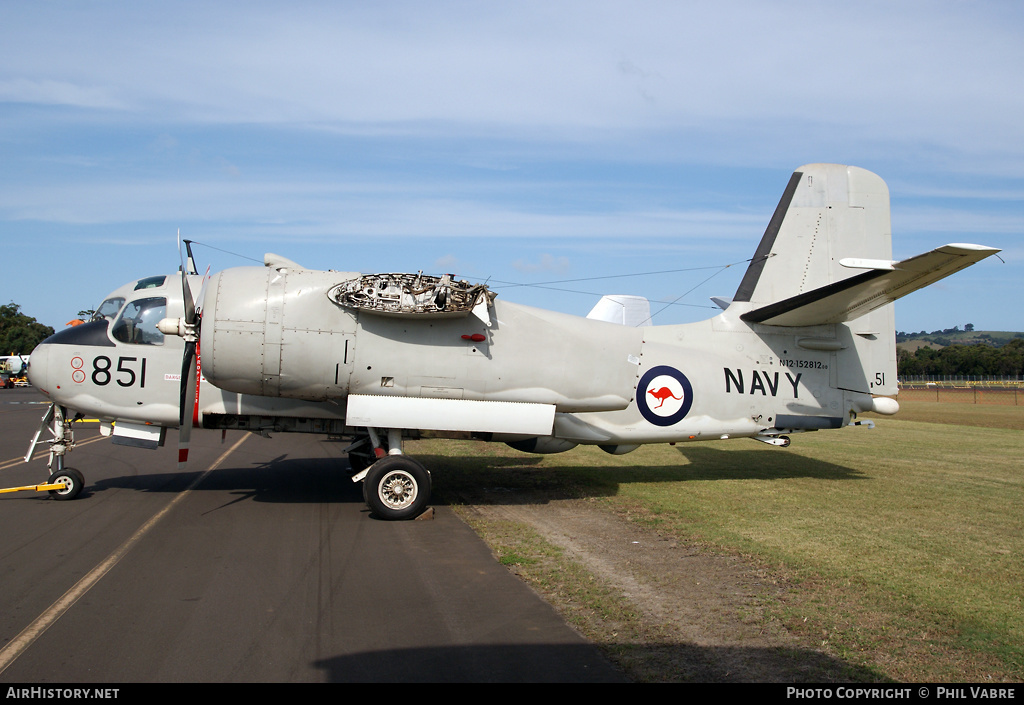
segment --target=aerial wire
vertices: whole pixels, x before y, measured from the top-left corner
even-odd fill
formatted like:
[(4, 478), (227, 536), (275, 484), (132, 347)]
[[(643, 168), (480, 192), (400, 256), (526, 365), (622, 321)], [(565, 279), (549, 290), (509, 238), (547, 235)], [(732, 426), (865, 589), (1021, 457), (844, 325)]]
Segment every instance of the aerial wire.
[(257, 259), (244, 255), (207, 244), (193, 240), (189, 241), (194, 245), (198, 245), (212, 249), (227, 254), (239, 257), (251, 261), (263, 264), (262, 260)]
[[(670, 306), (676, 305), (712, 309), (716, 307), (705, 305), (680, 303), (680, 300), (727, 269), (737, 264), (749, 263), (753, 257), (723, 265), (706, 266), (624, 274), (578, 278), (529, 283), (492, 279), (489, 275), (485, 283), (495, 289), (527, 287), (591, 296), (602, 296), (598, 293), (552, 286), (552, 285), (635, 277), (682, 273), (713, 269), (715, 272), (693, 287), (666, 304), (643, 323), (652, 320), (654, 316), (662, 312)], [(224, 253), (262, 264), (261, 260), (193, 240), (192, 244), (203, 246)], [(452, 274), (453, 277), (465, 278), (466, 275)]]
[[(605, 275), (601, 276), (531, 283), (511, 282), (488, 278), (488, 282), (496, 283), (495, 289), (523, 287), (537, 288), (555, 291), (601, 297), (601, 293), (550, 286), (554, 284), (570, 283), (632, 277), (650, 276), (698, 271), (711, 269), (716, 270), (708, 277), (690, 289), (666, 304), (643, 323), (650, 321), (653, 316), (664, 311), (667, 307), (675, 305), (699, 308), (713, 309), (718, 307), (699, 304), (680, 303), (680, 300), (727, 269), (738, 264), (749, 263), (754, 258), (749, 258), (723, 265), (708, 266), (614, 275)], [(461, 277), (465, 275), (451, 275)]]

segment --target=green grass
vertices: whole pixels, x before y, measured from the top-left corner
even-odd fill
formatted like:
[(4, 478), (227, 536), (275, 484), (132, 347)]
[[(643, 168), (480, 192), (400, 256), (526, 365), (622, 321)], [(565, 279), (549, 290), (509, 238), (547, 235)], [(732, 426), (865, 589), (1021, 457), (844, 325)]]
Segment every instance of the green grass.
[[(611, 456), (588, 446), (555, 456), (528, 456), (496, 444), (424, 440), (414, 453), (439, 454), (429, 461), (440, 496), (457, 496), (459, 486), (533, 489), (550, 497), (592, 497), (611, 510), (680, 538), (753, 559), (793, 585), (788, 597), (774, 606), (775, 615), (795, 632), (824, 645), (842, 658), (904, 681), (1020, 681), (1024, 676), (1024, 479), (1020, 466), (1024, 431), (951, 424), (949, 410), (943, 408), (934, 421), (879, 419), (876, 429), (856, 428), (794, 435), (790, 449), (771, 448), (746, 439), (717, 443), (646, 446), (627, 456)], [(906, 405), (913, 419), (928, 418), (928, 410)], [(1020, 410), (1008, 407), (1006, 425), (1015, 426)], [(962, 418), (980, 410), (970, 405), (956, 405)], [(529, 560), (518, 554), (508, 562)]]
[[(971, 404), (972, 398), (969, 391), (965, 396), (965, 403), (953, 403), (933, 401), (935, 397), (932, 391), (903, 390), (899, 396), (900, 410), (893, 420), (947, 424), (957, 426), (975, 426), (993, 428), (1003, 428), (1024, 431), (1024, 390), (1015, 392), (1011, 390), (1004, 395), (994, 395), (1003, 403), (987, 404)], [(865, 418), (870, 418), (876, 421), (886, 422), (889, 418), (869, 413)], [(1016, 401), (1022, 402), (1019, 407), (1012, 404)], [(942, 390), (941, 394), (946, 395), (948, 391)], [(986, 398), (986, 394), (982, 391), (982, 398)]]

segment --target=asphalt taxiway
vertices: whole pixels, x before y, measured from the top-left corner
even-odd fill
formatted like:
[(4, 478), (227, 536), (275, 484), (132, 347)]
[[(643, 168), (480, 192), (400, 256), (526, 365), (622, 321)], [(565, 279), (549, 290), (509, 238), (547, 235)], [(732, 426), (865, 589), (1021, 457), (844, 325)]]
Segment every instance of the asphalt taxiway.
[[(115, 446), (99, 436), (98, 423), (81, 423), (67, 465), (83, 471), (86, 489), (75, 501), (56, 501), (44, 492), (0, 493), (0, 683), (278, 682), (616, 682), (623, 678), (540, 598), (496, 561), (482, 542), (448, 507), (436, 505), (432, 521), (384, 522), (372, 517), (363, 503), (361, 487), (348, 480), (342, 443), (306, 434), (274, 434), (270, 440), (252, 434), (193, 431), (188, 471), (176, 471), (177, 431), (168, 431), (166, 447), (153, 451)], [(0, 390), (0, 488), (46, 481), (45, 444), (30, 463), (21, 462), (45, 408), (34, 389)]]

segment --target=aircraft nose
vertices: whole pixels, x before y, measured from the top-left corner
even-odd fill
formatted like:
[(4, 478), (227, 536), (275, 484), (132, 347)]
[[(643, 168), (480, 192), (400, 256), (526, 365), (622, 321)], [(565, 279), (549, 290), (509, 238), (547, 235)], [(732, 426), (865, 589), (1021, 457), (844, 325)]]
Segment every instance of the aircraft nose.
[(28, 376), (31, 383), (38, 390), (49, 396), (51, 393), (50, 384), (49, 363), (52, 346), (48, 344), (44, 343), (39, 345), (33, 350), (29, 359)]

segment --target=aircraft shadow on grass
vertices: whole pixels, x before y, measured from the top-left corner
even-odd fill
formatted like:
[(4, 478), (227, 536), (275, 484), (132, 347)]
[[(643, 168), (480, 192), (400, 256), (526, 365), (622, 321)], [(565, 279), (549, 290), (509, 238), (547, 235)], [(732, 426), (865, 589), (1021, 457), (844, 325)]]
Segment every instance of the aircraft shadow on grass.
[[(434, 504), (440, 505), (472, 501), (506, 504), (533, 504), (562, 499), (614, 495), (620, 485), (631, 483), (681, 483), (729, 480), (773, 481), (800, 478), (834, 481), (865, 480), (866, 474), (857, 469), (784, 451), (719, 449), (705, 445), (678, 446), (680, 465), (622, 464), (605, 466), (562, 465), (538, 455), (508, 456), (467, 455), (453, 456), (427, 455), (415, 457), (433, 470)], [(237, 500), (282, 503), (363, 502), (361, 487), (338, 472), (339, 458), (305, 458), (283, 455), (246, 467), (223, 467), (211, 473), (196, 489), (200, 491), (220, 490), (237, 494)], [(116, 488), (149, 492), (182, 492), (201, 474), (195, 471), (175, 474), (136, 475), (98, 479), (86, 487), (83, 496)]]
[[(603, 661), (591, 646), (558, 644), (516, 644), (512, 645), (430, 647), (359, 653), (325, 659), (313, 664), (324, 671), (329, 682), (441, 682), (462, 683), (485, 682), (509, 683), (524, 682), (626, 682), (652, 676), (648, 674), (631, 676)], [(657, 663), (671, 675), (654, 676), (654, 680), (699, 683), (762, 683), (879, 682), (879, 674), (810, 649), (771, 647), (705, 646), (684, 643), (625, 644), (632, 663)]]
[(423, 462), (434, 469), (435, 491), (443, 498), (467, 500), (486, 494), (490, 502), (504, 504), (535, 503), (561, 499), (615, 495), (620, 485), (632, 483), (684, 483), (727, 480), (774, 481), (798, 478), (808, 478), (828, 481), (865, 479), (866, 475), (857, 469), (784, 451), (773, 452), (758, 448), (747, 451), (715, 448), (705, 445), (690, 445), (676, 448), (680, 459), (679, 465), (659, 465), (631, 464), (625, 458), (617, 465), (595, 466), (560, 465), (550, 460), (543, 464), (537, 456), (509, 457), (461, 457), (423, 456)]

